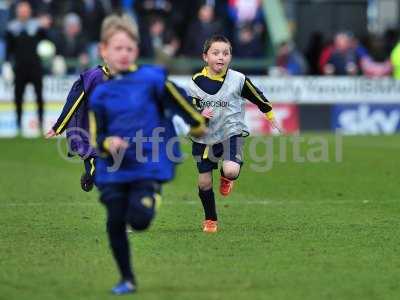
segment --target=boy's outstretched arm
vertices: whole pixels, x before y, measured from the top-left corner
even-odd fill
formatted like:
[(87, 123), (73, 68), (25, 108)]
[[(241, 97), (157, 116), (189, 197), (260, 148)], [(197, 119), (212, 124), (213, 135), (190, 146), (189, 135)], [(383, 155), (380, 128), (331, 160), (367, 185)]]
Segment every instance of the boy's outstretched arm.
[(46, 135), (46, 138), (49, 138), (58, 135), (62, 134), (66, 128), (67, 125), (71, 119), (71, 118), (77, 110), (81, 104), (85, 95), (82, 79), (78, 79), (73, 85), (67, 97), (67, 99), (62, 111), (57, 121), (49, 131)]
[(249, 78), (245, 77), (245, 82), (242, 89), (241, 96), (256, 105), (265, 115), (266, 119), (270, 122), (272, 126), (278, 130), (280, 133), (281, 131), (275, 119), (271, 104), (260, 90), (251, 82)]
[(185, 122), (189, 124), (191, 128), (189, 133), (195, 137), (203, 135), (206, 131), (205, 119), (194, 107), (192, 103), (192, 98), (188, 96), (184, 89), (179, 87), (168, 79), (165, 83), (165, 91), (167, 96), (164, 102), (165, 107), (171, 109), (175, 113), (183, 118)]

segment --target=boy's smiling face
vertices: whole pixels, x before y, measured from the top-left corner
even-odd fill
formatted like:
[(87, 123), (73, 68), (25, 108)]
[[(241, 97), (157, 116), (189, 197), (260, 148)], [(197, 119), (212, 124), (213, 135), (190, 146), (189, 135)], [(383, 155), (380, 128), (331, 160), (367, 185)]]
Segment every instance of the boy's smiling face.
[(118, 73), (119, 72), (128, 71), (131, 65), (134, 64), (138, 56), (138, 47), (137, 42), (133, 40), (126, 32), (122, 31), (118, 31), (109, 38), (108, 41), (100, 44), (100, 53), (102, 57), (108, 66), (112, 74)]
[(230, 44), (223, 42), (213, 42), (211, 46), (207, 52), (203, 54), (203, 58), (209, 67), (209, 70), (215, 75), (223, 73), (227, 68), (230, 62), (232, 57), (231, 52), (231, 48)]

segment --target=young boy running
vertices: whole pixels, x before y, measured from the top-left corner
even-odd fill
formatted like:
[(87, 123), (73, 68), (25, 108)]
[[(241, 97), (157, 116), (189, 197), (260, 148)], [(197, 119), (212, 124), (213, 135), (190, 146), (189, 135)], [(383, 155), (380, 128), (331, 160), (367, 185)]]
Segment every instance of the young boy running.
[(138, 54), (138, 42), (130, 22), (121, 17), (111, 16), (104, 20), (101, 33), (100, 52), (109, 69), (111, 79), (97, 86), (89, 100), (91, 133), (99, 155), (96, 161), (96, 171), (95, 180), (100, 192), (100, 199), (107, 211), (107, 232), (111, 249), (122, 279), (111, 291), (116, 295), (134, 292), (136, 288), (135, 276), (131, 266), (129, 245), (126, 230), (127, 223), (135, 230), (140, 231), (147, 229), (155, 215), (155, 209), (160, 196), (162, 184), (173, 179), (179, 145), (176, 139), (176, 135), (172, 122), (172, 116), (178, 113), (191, 127), (191, 134), (198, 137), (205, 132), (205, 121), (192, 105), (190, 99), (183, 90), (167, 79), (165, 71), (159, 67), (151, 66), (133, 66)]
[(222, 165), (220, 171), (220, 186), (219, 190), (222, 196), (227, 196), (232, 190), (234, 180), (238, 178), (243, 161), (242, 154), (244, 138), (250, 134), (244, 122), (245, 112), (245, 98), (259, 107), (274, 128), (279, 129), (274, 117), (271, 105), (260, 90), (252, 84), (248, 77), (229, 68), (232, 57), (232, 47), (228, 39), (224, 36), (216, 35), (207, 40), (204, 45), (203, 56), (206, 65), (201, 72), (194, 75), (190, 83), (190, 95), (196, 99), (196, 106), (208, 120), (208, 133), (201, 137), (193, 137), (192, 153), (196, 160), (199, 174), (198, 180), (199, 196), (204, 209), (205, 217), (203, 224), (203, 231), (209, 233), (217, 232), (217, 216), (214, 192), (212, 187), (213, 183), (212, 171), (218, 168), (218, 161), (222, 159)]

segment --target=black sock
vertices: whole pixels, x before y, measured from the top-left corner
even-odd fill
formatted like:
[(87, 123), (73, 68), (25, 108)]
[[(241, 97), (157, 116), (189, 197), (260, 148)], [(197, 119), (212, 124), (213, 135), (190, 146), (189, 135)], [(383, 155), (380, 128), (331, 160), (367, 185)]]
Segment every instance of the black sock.
[(204, 209), (205, 215), (205, 219), (207, 220), (211, 220), (216, 221), (217, 219), (216, 206), (215, 202), (214, 193), (212, 189), (206, 191), (199, 189), (199, 196), (201, 200)]
[(130, 257), (130, 250), (129, 243), (126, 232), (126, 227), (124, 223), (118, 231), (114, 230), (108, 230), (110, 245), (114, 258), (116, 262), (122, 278), (122, 280), (128, 280), (134, 283), (135, 282), (133, 273), (131, 268)]

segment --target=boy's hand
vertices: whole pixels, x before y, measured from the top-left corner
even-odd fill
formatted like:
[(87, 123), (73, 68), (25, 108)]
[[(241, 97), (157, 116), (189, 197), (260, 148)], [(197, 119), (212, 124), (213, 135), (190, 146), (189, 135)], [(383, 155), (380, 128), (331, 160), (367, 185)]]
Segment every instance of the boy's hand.
[(45, 138), (48, 139), (58, 135), (53, 129), (51, 129), (46, 133)]
[(121, 138), (122, 137), (114, 136), (110, 136), (112, 137), (107, 137), (105, 141), (104, 142), (104, 147), (108, 152), (112, 153), (116, 153), (120, 151), (120, 150), (127, 149), (129, 146), (128, 142)]
[(205, 118), (210, 119), (213, 117), (213, 112), (211, 108), (210, 107), (206, 107), (202, 112), (201, 114), (205, 117)]
[(281, 135), (283, 133), (282, 129), (279, 126), (275, 118), (273, 118), (269, 120), (270, 124), (273, 127), (271, 128), (275, 128)]
[(270, 122), (271, 127), (275, 129), (280, 133), (283, 133), (278, 123), (275, 118), (274, 113), (272, 110), (265, 114), (266, 119)]

